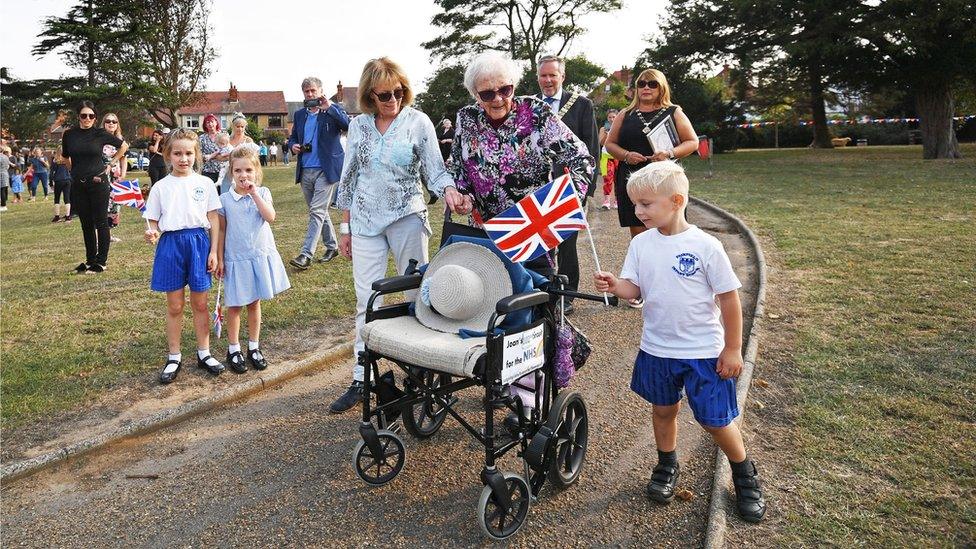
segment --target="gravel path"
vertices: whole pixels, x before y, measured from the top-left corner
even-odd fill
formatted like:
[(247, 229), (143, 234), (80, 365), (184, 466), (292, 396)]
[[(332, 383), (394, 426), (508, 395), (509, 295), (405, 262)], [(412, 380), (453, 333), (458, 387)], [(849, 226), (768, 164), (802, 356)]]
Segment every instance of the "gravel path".
[[(189, 420), (179, 425), (64, 464), (4, 487), (2, 494), (2, 545), (11, 547), (331, 545), (456, 546), (487, 545), (475, 519), (483, 452), (457, 424), (450, 421), (429, 441), (417, 441), (405, 434), (407, 464), (398, 478), (385, 487), (370, 490), (351, 472), (351, 451), (358, 438), (356, 413), (332, 416), (325, 408), (349, 380), (349, 364), (299, 378), (239, 403)], [(690, 491), (690, 499), (658, 507), (642, 495), (655, 458), (649, 406), (629, 390), (630, 371), (640, 332), (640, 312), (625, 307), (607, 310), (597, 303), (578, 303), (574, 319), (594, 342), (594, 355), (572, 384), (585, 398), (590, 414), (590, 446), (583, 474), (576, 486), (560, 493), (547, 486), (539, 503), (531, 509), (527, 524), (511, 541), (518, 546), (624, 545), (695, 546), (702, 544), (714, 445), (702, 435), (687, 409), (682, 410), (679, 449), (683, 471), (681, 486)], [(720, 221), (694, 208), (689, 219), (722, 238), (744, 285), (744, 310), (751, 311), (755, 277), (743, 241)], [(591, 218), (604, 269), (619, 270), (628, 244), (613, 212), (593, 211)], [(461, 394), (466, 415), (475, 419), (478, 393), (473, 389)], [(513, 453), (499, 464), (504, 471), (522, 472)], [(591, 260), (580, 242), (582, 273), (592, 272)], [(593, 287), (586, 277), (583, 289)]]

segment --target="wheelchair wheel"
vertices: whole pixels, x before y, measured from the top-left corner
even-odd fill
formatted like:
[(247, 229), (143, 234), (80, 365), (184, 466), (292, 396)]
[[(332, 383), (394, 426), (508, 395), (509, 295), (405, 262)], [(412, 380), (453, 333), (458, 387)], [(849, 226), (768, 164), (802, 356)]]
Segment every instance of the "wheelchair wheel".
[(588, 436), (588, 419), (586, 406), (581, 396), (574, 392), (561, 392), (552, 406), (546, 425), (556, 434), (551, 448), (552, 452), (549, 471), (549, 479), (559, 488), (567, 488), (576, 482), (582, 470), (587, 448)]
[(503, 476), (511, 493), (511, 501), (501, 505), (492, 497), (492, 491), (490, 486), (485, 486), (480, 496), (477, 509), (479, 524), (483, 532), (489, 537), (495, 540), (503, 540), (517, 532), (525, 522), (530, 504), (530, 494), (527, 482), (519, 475), (508, 473)]
[[(407, 431), (416, 438), (422, 439), (427, 438), (436, 433), (443, 424), (447, 416), (448, 410), (430, 398), (413, 406), (403, 414), (403, 424)], [(447, 374), (439, 374), (429, 370), (421, 370), (419, 375), (427, 386), (432, 390), (451, 383), (451, 376)]]
[(381, 430), (377, 432), (382, 452), (379, 456), (374, 456), (371, 450), (364, 440), (360, 440), (356, 445), (353, 454), (353, 467), (356, 473), (363, 481), (372, 486), (381, 486), (393, 480), (402, 470), (405, 460), (405, 447), (401, 439), (394, 432), (387, 430)]

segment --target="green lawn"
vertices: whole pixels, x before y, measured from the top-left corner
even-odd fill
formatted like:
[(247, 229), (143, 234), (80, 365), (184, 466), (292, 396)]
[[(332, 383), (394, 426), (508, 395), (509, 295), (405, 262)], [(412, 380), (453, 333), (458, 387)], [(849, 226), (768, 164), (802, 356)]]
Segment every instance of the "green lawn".
[(693, 192), (740, 215), (771, 244), (776, 277), (786, 278), (797, 291), (778, 314), (795, 316), (796, 336), (792, 359), (800, 378), (790, 380), (800, 398), (788, 412), (796, 423), (786, 451), (791, 478), (800, 479), (796, 494), (807, 511), (789, 510), (785, 528), (774, 532), (770, 545), (813, 544), (895, 546), (910, 544), (966, 545), (976, 537), (976, 262), (976, 146), (966, 145), (962, 161), (922, 161), (920, 147), (851, 148), (828, 151), (803, 150), (743, 152), (716, 157), (716, 177), (705, 179), (701, 161), (688, 162)]

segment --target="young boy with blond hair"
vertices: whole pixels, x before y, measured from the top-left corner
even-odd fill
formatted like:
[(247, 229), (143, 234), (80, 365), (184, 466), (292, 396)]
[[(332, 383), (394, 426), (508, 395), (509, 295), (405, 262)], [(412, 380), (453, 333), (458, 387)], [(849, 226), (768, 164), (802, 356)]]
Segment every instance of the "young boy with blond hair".
[(696, 421), (710, 433), (731, 463), (739, 515), (746, 521), (759, 522), (767, 509), (755, 466), (746, 453), (741, 433), (733, 420), (739, 415), (734, 380), (742, 370), (742, 316), (738, 290), (741, 285), (719, 240), (685, 221), (689, 184), (683, 169), (671, 161), (654, 162), (631, 175), (626, 190), (635, 205), (635, 214), (649, 230), (632, 239), (620, 277), (601, 271), (594, 274), (596, 289), (626, 299), (644, 297), (643, 332), (630, 388), (653, 405), (653, 429), (659, 457), (646, 490), (650, 499), (665, 504), (673, 499), (680, 472), (676, 451), (678, 409), (685, 391)]

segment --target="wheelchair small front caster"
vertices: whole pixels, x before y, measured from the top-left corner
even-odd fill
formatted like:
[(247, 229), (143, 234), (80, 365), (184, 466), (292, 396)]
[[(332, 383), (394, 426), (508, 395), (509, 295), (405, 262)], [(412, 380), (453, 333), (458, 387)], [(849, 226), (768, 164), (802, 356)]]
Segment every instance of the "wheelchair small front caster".
[(510, 496), (508, 501), (497, 501), (490, 485), (483, 488), (478, 504), (477, 515), (482, 531), (489, 537), (495, 540), (503, 540), (515, 534), (525, 522), (530, 505), (530, 493), (528, 483), (518, 474), (506, 473), (503, 477)]
[(381, 486), (393, 480), (401, 471), (405, 462), (405, 446), (401, 439), (394, 432), (387, 430), (376, 431), (376, 436), (378, 444), (378, 453), (372, 449), (366, 440), (362, 439), (356, 444), (353, 454), (353, 467), (356, 473), (363, 481), (372, 486)]

